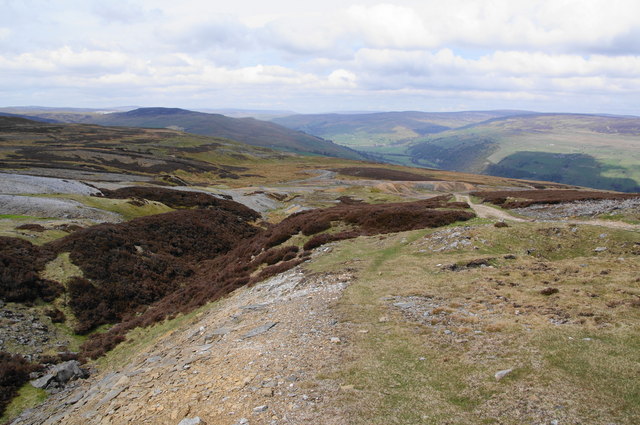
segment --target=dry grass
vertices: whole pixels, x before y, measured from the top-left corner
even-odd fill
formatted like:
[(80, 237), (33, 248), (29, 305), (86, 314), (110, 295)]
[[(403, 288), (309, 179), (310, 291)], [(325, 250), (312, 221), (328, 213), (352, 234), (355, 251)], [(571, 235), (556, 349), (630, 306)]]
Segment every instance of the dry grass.
[[(356, 388), (355, 392), (344, 394), (341, 400), (351, 413), (350, 424), (408, 424), (549, 423), (556, 419), (559, 423), (634, 424), (640, 414), (637, 351), (640, 346), (640, 281), (640, 261), (635, 246), (640, 240), (638, 233), (584, 226), (578, 227), (544, 224), (514, 224), (510, 229), (497, 229), (487, 224), (459, 230), (461, 234), (487, 243), (443, 252), (419, 252), (434, 231), (419, 231), (339, 243), (330, 255), (317, 260), (315, 270), (328, 270), (346, 266), (359, 269), (357, 282), (348, 289), (338, 308), (343, 317), (370, 332), (356, 335), (354, 359), (330, 375)], [(497, 258), (491, 266), (450, 271), (441, 265), (468, 261), (489, 256)], [(504, 368), (514, 371), (498, 382), (493, 375)], [(546, 286), (560, 289), (550, 297), (539, 293)], [(607, 246), (605, 253), (594, 252), (595, 246)], [(515, 254), (516, 259), (503, 259), (505, 254)]]

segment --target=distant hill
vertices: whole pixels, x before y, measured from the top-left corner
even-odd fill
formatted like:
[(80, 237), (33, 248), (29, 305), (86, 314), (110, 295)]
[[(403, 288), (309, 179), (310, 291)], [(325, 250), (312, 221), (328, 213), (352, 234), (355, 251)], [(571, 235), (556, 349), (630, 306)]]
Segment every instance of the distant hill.
[(640, 118), (573, 114), (529, 114), (529, 115), (498, 118), (417, 139), (405, 151), (416, 165), (499, 176), (551, 181), (603, 189), (635, 192), (640, 190)]
[(59, 121), (52, 119), (36, 116), (25, 115), (21, 114), (17, 114), (4, 112), (0, 112), (0, 117), (28, 119), (34, 121), (48, 123), (54, 123), (59, 122)]
[(277, 123), (313, 134), (362, 151), (381, 161), (399, 164), (516, 178), (541, 180), (620, 191), (640, 191), (640, 117), (627, 116), (545, 113), (522, 111), (470, 111), (449, 113), (395, 112), (363, 114), (340, 114), (298, 115), (274, 119)]
[(18, 117), (0, 116), (0, 138), (3, 155), (0, 169), (48, 169), (56, 176), (55, 170), (67, 170), (83, 173), (119, 173), (133, 175), (149, 176), (165, 183), (179, 182), (183, 179), (192, 180), (239, 179), (248, 169), (238, 164), (246, 163), (279, 162), (296, 155), (249, 145), (226, 139), (195, 135), (168, 129), (149, 129), (125, 127), (110, 127), (91, 124), (43, 123)]
[(530, 113), (525, 111), (470, 111), (437, 113), (412, 111), (390, 112), (347, 114), (315, 114), (295, 115), (272, 119), (271, 121), (290, 128), (318, 136), (348, 147), (377, 155), (379, 159), (395, 163), (410, 165), (411, 161), (407, 158), (403, 158), (403, 145), (426, 135), (439, 133), (447, 130), (502, 117)]
[(223, 115), (198, 112), (175, 108), (140, 108), (132, 111), (89, 116), (86, 121), (102, 125), (153, 128), (170, 128), (201, 135), (226, 138), (252, 145), (299, 153), (323, 155), (351, 159), (364, 159), (362, 154), (318, 137), (289, 129), (280, 125), (251, 118), (231, 118)]

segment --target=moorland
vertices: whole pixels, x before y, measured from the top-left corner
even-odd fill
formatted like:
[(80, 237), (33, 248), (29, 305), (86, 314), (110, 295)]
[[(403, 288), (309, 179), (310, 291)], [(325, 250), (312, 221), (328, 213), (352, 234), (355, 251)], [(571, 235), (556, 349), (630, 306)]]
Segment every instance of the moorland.
[[(0, 373), (2, 420), (17, 424), (156, 423), (177, 424), (186, 419), (211, 424), (282, 424), (555, 423), (634, 424), (640, 414), (637, 351), (640, 339), (640, 196), (558, 183), (366, 162), (361, 157), (319, 156), (326, 139), (302, 153), (284, 146), (280, 151), (219, 135), (194, 134), (181, 129), (33, 121), (20, 117), (0, 117), (0, 248), (1, 262)], [(52, 375), (52, 368), (75, 361), (89, 373), (63, 383)], [(506, 111), (497, 121), (524, 118)], [(467, 119), (479, 123), (491, 118), (471, 114)]]

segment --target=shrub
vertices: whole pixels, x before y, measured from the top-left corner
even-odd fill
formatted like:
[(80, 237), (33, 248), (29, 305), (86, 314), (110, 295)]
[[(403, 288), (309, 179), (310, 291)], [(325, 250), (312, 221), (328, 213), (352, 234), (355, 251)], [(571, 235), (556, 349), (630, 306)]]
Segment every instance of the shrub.
[(608, 199), (613, 200), (639, 198), (640, 194), (593, 191), (571, 190), (524, 190), (522, 191), (496, 191), (472, 192), (471, 195), (481, 198), (485, 202), (489, 202), (502, 207), (510, 209), (527, 207), (534, 204), (554, 204), (566, 202), (589, 200), (601, 200)]
[(51, 308), (44, 311), (45, 315), (49, 317), (53, 323), (61, 323), (65, 322), (66, 318), (65, 314), (63, 312), (56, 308)]
[(43, 269), (47, 262), (55, 258), (54, 254), (48, 249), (36, 246), (27, 241), (21, 239), (8, 237), (0, 237), (0, 299), (12, 302), (31, 302), (40, 297), (46, 301), (51, 301), (63, 292), (64, 288), (59, 283), (38, 277), (38, 272)]
[(331, 227), (331, 223), (327, 219), (322, 221), (318, 221), (312, 222), (306, 225), (302, 229), (302, 235), (309, 236), (314, 235), (323, 231), (327, 230)]
[(30, 373), (39, 370), (42, 366), (30, 363), (21, 356), (0, 351), (0, 417), (9, 403), (14, 398), (18, 391), (29, 379)]
[[(137, 284), (134, 292), (129, 292), (131, 285), (126, 282), (119, 284), (104, 280), (99, 284), (76, 279), (68, 287), (77, 299), (72, 302), (77, 310), (85, 312), (82, 321), (94, 320), (94, 324), (117, 319), (123, 321), (104, 333), (92, 335), (82, 347), (84, 356), (96, 358), (123, 340), (127, 331), (138, 326), (147, 326), (180, 313), (186, 313), (210, 301), (218, 299), (247, 284), (252, 284), (292, 268), (304, 261), (310, 254), (309, 250), (326, 243), (361, 236), (438, 226), (473, 217), (473, 213), (459, 209), (438, 210), (437, 208), (449, 208), (449, 195), (416, 202), (371, 205), (363, 203), (340, 204), (330, 208), (311, 210), (295, 214), (264, 230), (243, 231), (243, 226), (234, 231), (227, 227), (238, 222), (217, 221), (214, 227), (224, 235), (227, 231), (231, 237), (226, 250), (199, 249), (195, 252), (189, 246), (176, 245), (183, 252), (170, 258), (178, 264), (182, 258), (196, 259), (197, 267), (192, 267), (192, 274), (181, 279), (181, 284), (157, 294), (157, 298), (144, 299), (145, 306), (154, 303), (140, 315), (131, 314), (136, 308), (133, 301), (143, 305), (139, 298), (144, 288)], [(152, 242), (150, 233), (155, 234), (152, 228), (142, 226), (147, 239), (137, 243), (144, 251), (140, 254), (131, 243), (115, 243), (120, 227), (102, 228), (102, 232), (116, 233), (97, 245), (108, 247), (97, 251), (106, 255), (114, 250), (137, 264), (142, 261), (143, 254), (152, 251), (156, 257), (170, 249), (161, 247), (172, 241), (159, 234), (157, 242)], [(317, 229), (333, 222), (351, 224), (354, 230), (315, 235), (305, 245), (302, 254), (296, 246), (278, 247), (311, 223), (321, 223)], [(206, 246), (199, 238), (210, 237), (206, 231), (198, 231), (193, 236), (192, 244)], [(133, 227), (125, 227), (127, 239), (141, 230)], [(131, 221), (131, 226), (144, 223), (152, 218), (147, 217)], [(161, 233), (175, 233), (176, 229), (159, 226)], [(67, 237), (88, 237), (87, 229)], [(160, 215), (175, 220), (176, 212)], [(78, 246), (91, 247), (87, 244), (78, 242)], [(263, 263), (268, 266), (256, 273)], [(191, 267), (195, 262), (182, 263)], [(118, 266), (112, 273), (118, 276)], [(117, 311), (119, 316), (108, 316)]]
[(159, 202), (173, 208), (213, 208), (229, 212), (235, 214), (243, 219), (248, 221), (258, 219), (260, 216), (257, 212), (241, 204), (228, 199), (222, 199), (211, 194), (200, 192), (175, 190), (166, 188), (135, 186), (131, 187), (126, 187), (113, 190), (102, 189), (101, 192), (104, 197), (115, 199), (124, 199), (131, 198), (139, 201), (139, 198)]
[(16, 229), (21, 230), (28, 230), (38, 232), (42, 232), (46, 231), (46, 228), (42, 226), (43, 225), (27, 223), (16, 227)]

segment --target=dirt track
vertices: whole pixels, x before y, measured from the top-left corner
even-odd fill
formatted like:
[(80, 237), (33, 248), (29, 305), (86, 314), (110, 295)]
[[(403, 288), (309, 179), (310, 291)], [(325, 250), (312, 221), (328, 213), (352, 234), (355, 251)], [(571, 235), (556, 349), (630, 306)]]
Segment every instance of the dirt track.
[[(512, 215), (506, 212), (490, 206), (489, 205), (473, 203), (468, 195), (459, 194), (455, 194), (456, 200), (464, 202), (467, 202), (480, 218), (493, 218), (506, 221), (525, 222), (534, 222), (540, 220), (530, 219), (523, 219)], [(640, 230), (640, 225), (636, 225), (628, 223), (617, 221), (594, 219), (590, 219), (588, 220), (544, 220), (545, 222), (550, 221), (554, 221), (571, 224), (584, 225), (592, 225), (606, 227), (615, 229), (634, 230)]]

